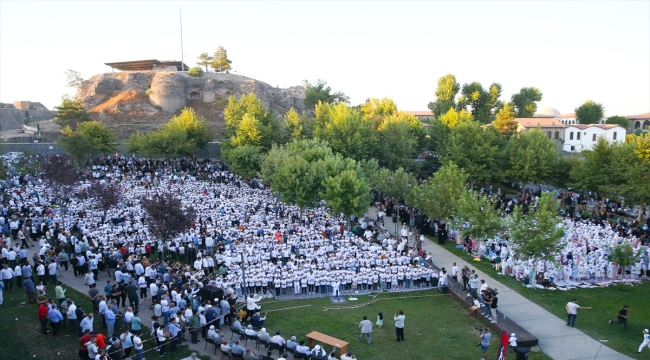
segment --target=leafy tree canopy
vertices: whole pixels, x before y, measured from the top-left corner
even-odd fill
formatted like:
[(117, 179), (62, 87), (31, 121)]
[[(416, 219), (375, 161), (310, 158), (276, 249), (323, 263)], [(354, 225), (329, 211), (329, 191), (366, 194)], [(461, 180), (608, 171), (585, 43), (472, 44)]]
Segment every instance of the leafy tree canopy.
[(541, 184), (548, 180), (552, 177), (553, 168), (557, 163), (558, 155), (556, 145), (544, 132), (537, 128), (512, 137), (508, 142), (506, 150), (506, 154), (509, 171), (509, 175), (517, 180), (526, 184), (530, 182), (537, 184)]
[(469, 123), (474, 121), (473, 115), (464, 110), (458, 112), (454, 109), (451, 109), (437, 119), (448, 128), (451, 129), (461, 124)]
[(434, 102), (430, 102), (428, 106), (433, 113), (435, 118), (437, 118), (443, 114), (447, 113), (451, 109), (457, 108), (456, 97), (460, 89), (460, 85), (456, 80), (455, 76), (451, 74), (448, 74), (440, 78), (439, 77), (437, 88), (435, 92), (436, 99)]
[(76, 162), (79, 166), (86, 165), (93, 157), (118, 152), (115, 143), (115, 136), (103, 123), (96, 121), (87, 121), (79, 124), (75, 131), (69, 126), (64, 127), (61, 131), (61, 136), (57, 142)]
[(65, 72), (67, 83), (66, 81), (66, 86), (73, 88), (79, 88), (84, 80), (82, 76), (79, 72), (76, 71), (71, 69), (67, 69)]
[(315, 110), (316, 116), (314, 134), (316, 138), (327, 142), (335, 152), (347, 157), (357, 160), (364, 160), (373, 158), (377, 144), (377, 135), (371, 120), (364, 117), (361, 111), (350, 107), (346, 104), (342, 103), (337, 104), (321, 103), (317, 105)]
[(626, 117), (622, 116), (615, 115), (615, 116), (608, 117), (606, 121), (606, 124), (616, 124), (621, 126), (626, 129), (630, 128), (630, 123), (628, 119)]
[(448, 219), (452, 217), (456, 214), (457, 204), (465, 190), (468, 177), (465, 171), (461, 169), (453, 163), (447, 163), (436, 172), (432, 178), (425, 180), (421, 186), (413, 190), (410, 195), (412, 205), (419, 209), (431, 219)]
[(528, 118), (533, 117), (537, 109), (537, 102), (541, 101), (543, 96), (542, 92), (538, 89), (534, 87), (525, 87), (520, 89), (519, 93), (513, 94), (511, 99), (517, 118)]
[(327, 85), (327, 81), (319, 79), (314, 85), (305, 80), (304, 85), (306, 89), (304, 103), (307, 108), (314, 108), (319, 102), (331, 104), (337, 104), (342, 103), (347, 104), (349, 101), (349, 97), (342, 92), (331, 93), (331, 87)]
[(224, 159), (229, 165), (232, 171), (246, 178), (251, 178), (257, 176), (261, 168), (262, 154), (259, 148), (251, 145), (242, 145), (229, 149), (224, 149), (223, 154)]
[(591, 100), (587, 100), (586, 102), (575, 109), (576, 118), (580, 124), (599, 124), (604, 115), (604, 106)]
[(197, 65), (202, 66), (205, 68), (205, 72), (208, 72), (208, 67), (212, 62), (213, 58), (206, 52), (204, 52), (199, 55), (198, 60), (196, 63)]
[(212, 57), (210, 62), (210, 66), (217, 72), (226, 72), (232, 70), (231, 63), (233, 62), (228, 58), (226, 49), (220, 45)]
[(54, 118), (55, 122), (62, 128), (69, 126), (74, 130), (79, 123), (90, 121), (92, 120), (84, 108), (80, 101), (74, 100), (68, 96), (64, 96), (60, 105), (55, 107), (55, 109), (58, 113)]
[(502, 135), (504, 139), (509, 140), (518, 130), (519, 124), (514, 121), (515, 117), (514, 105), (511, 103), (507, 103), (497, 112), (495, 120), (492, 124)]

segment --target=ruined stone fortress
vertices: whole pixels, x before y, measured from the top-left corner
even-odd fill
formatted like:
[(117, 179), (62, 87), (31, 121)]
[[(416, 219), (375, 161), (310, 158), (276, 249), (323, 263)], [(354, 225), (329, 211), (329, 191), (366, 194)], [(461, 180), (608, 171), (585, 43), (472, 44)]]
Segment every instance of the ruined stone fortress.
[(21, 129), (27, 122), (44, 120), (48, 120), (54, 118), (54, 112), (49, 110), (42, 104), (38, 102), (22, 101), (16, 101), (12, 104), (6, 103), (0, 103), (0, 131), (16, 130)]

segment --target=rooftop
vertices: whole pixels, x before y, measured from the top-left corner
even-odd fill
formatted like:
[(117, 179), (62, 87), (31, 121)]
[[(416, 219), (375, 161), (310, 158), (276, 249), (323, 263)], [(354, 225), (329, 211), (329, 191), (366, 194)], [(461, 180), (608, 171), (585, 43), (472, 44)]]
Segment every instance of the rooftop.
[(634, 119), (632, 120), (643, 119), (650, 119), (650, 112), (646, 113), (637, 115), (632, 115), (626, 117), (629, 119)]
[(181, 66), (181, 62), (172, 60), (161, 61), (153, 59), (151, 60), (146, 60), (130, 61), (122, 62), (106, 63), (104, 64), (110, 67), (122, 71), (145, 71), (154, 70), (158, 68), (176, 67), (177, 71), (187, 71), (190, 69), (186, 64), (182, 63), (182, 69)]
[(430, 110), (426, 110), (428, 111), (402, 111), (405, 113), (415, 116), (431, 117), (433, 116), (433, 112)]
[(514, 121), (518, 123), (522, 126), (526, 128), (545, 127), (554, 127), (563, 128), (567, 127), (555, 118), (540, 118), (536, 117), (534, 118), (515, 118)]
[(623, 128), (619, 125), (615, 124), (576, 124), (574, 125), (570, 125), (567, 127), (574, 127), (578, 128), (582, 130), (586, 129), (590, 127), (596, 127), (607, 130), (615, 127), (619, 127)]

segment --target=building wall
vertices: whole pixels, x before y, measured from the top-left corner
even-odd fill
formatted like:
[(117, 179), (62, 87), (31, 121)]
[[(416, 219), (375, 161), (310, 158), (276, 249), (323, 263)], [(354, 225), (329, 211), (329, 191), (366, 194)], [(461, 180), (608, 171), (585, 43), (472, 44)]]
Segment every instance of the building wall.
[[(609, 143), (625, 141), (626, 132), (624, 128), (620, 127), (611, 128), (606, 130), (598, 127), (589, 127), (585, 129), (581, 129), (574, 127), (567, 127), (565, 131), (564, 151), (571, 152), (580, 152), (584, 150), (591, 150), (596, 143), (599, 137), (603, 136)], [(573, 131), (573, 139), (571, 139), (571, 134)], [(578, 133), (580, 133), (580, 139), (578, 139)]]

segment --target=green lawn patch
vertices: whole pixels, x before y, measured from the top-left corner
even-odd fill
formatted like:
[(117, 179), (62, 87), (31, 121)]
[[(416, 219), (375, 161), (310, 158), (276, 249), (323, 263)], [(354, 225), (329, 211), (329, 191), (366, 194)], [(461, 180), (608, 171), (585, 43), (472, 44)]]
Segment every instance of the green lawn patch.
[[(298, 340), (307, 340), (305, 335), (313, 331), (317, 331), (348, 342), (348, 350), (353, 352), (359, 359), (388, 360), (398, 359), (421, 360), (439, 358), (464, 360), (474, 358), (478, 359), (481, 355), (480, 348), (474, 347), (478, 342), (476, 327), (485, 327), (485, 323), (468, 317), (468, 310), (450, 296), (429, 296), (441, 294), (435, 290), (396, 294), (381, 294), (373, 305), (352, 309), (336, 309), (324, 311), (325, 308), (336, 308), (328, 298), (273, 302), (261, 302), (264, 310), (281, 309), (310, 304), (312, 307), (270, 312), (265, 324), (267, 331), (272, 332), (280, 329), (285, 339), (295, 335)], [(359, 323), (365, 314), (374, 324), (380, 311), (384, 314), (384, 325), (381, 329), (374, 326), (372, 336), (372, 344), (359, 340)], [(403, 310), (406, 316), (405, 327), (405, 342), (401, 343), (396, 342), (393, 314), (399, 310)], [(488, 353), (490, 358), (496, 358), (499, 334), (493, 333), (492, 342)], [(357, 301), (348, 301), (347, 307), (368, 302), (372, 297), (368, 295), (356, 295)], [(533, 360), (550, 359), (546, 354), (530, 352), (529, 359)], [(324, 348), (329, 352), (333, 348), (327, 344)], [(395, 297), (410, 297), (397, 299)]]
[[(78, 334), (74, 333), (69, 326), (62, 326), (58, 336), (40, 334), (40, 324), (37, 317), (37, 305), (27, 303), (27, 296), (22, 288), (17, 288), (14, 283), (14, 292), (3, 291), (4, 303), (0, 307), (0, 355), (0, 359), (21, 359), (44, 360), (60, 359), (73, 360), (77, 359), (79, 347)], [(88, 296), (68, 286), (63, 286), (67, 289), (66, 294), (77, 304), (82, 304), (87, 313), (91, 307)], [(192, 351), (186, 346), (181, 346), (175, 355), (170, 354), (164, 358), (173, 360), (188, 357)], [(98, 317), (94, 322), (94, 330), (103, 332), (106, 336), (106, 332), (102, 327)], [(144, 354), (144, 358), (159, 358), (158, 354), (153, 351)], [(145, 351), (155, 347), (155, 341), (147, 341), (145, 345)], [(143, 327), (143, 340), (150, 339), (148, 328)], [(47, 294), (52, 296), (55, 292), (53, 285), (47, 285)], [(209, 360), (209, 356), (201, 356), (201, 360)], [(121, 331), (116, 329), (116, 333), (120, 335)], [(143, 319), (143, 322), (147, 323), (149, 319)], [(136, 353), (132, 349), (132, 354)]]
[[(646, 282), (640, 285), (617, 285), (604, 288), (584, 289), (578, 289), (567, 291), (536, 290), (524, 287), (522, 283), (509, 276), (498, 275), (488, 261), (474, 262), (472, 257), (456, 247), (454, 242), (447, 242), (443, 247), (447, 250), (467, 261), (468, 267), (479, 269), (511, 289), (519, 293), (560, 318), (566, 321), (566, 314), (565, 305), (574, 298), (578, 299), (581, 306), (593, 306), (592, 310), (579, 311), (575, 327), (597, 340), (608, 340), (606, 345), (618, 351), (634, 358), (638, 357), (637, 350), (643, 339), (642, 331), (650, 326), (650, 307), (645, 303), (650, 297), (650, 285)], [(622, 325), (608, 325), (608, 319), (615, 319), (618, 311), (625, 304), (630, 307), (628, 317), (628, 331), (624, 331)], [(433, 242), (436, 238), (430, 238)], [(457, 264), (461, 267), (465, 264)]]

